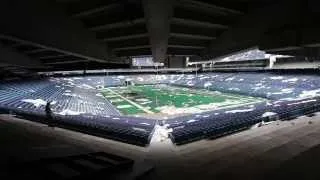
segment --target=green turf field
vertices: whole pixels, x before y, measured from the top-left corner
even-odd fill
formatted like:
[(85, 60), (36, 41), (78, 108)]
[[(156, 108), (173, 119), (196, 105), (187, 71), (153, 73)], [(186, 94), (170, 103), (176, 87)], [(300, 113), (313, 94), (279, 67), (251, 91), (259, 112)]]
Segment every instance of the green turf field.
[(122, 114), (127, 115), (150, 114), (166, 114), (171, 115), (182, 114), (186, 114), (230, 107), (248, 104), (252, 104), (263, 101), (264, 99), (246, 96), (217, 92), (199, 89), (194, 89), (165, 85), (142, 85), (138, 86), (116, 87), (111, 87), (103, 89), (102, 92), (105, 98), (109, 100)]

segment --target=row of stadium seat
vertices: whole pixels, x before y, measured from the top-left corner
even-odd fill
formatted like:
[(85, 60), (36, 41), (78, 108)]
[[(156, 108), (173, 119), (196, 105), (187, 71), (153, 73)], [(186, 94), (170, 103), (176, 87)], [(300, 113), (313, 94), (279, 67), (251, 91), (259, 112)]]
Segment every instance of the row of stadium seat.
[[(197, 140), (207, 138), (217, 137), (247, 128), (262, 121), (268, 121), (271, 116), (275, 116), (274, 119), (285, 120), (320, 111), (320, 98), (317, 97), (312, 98), (288, 101), (275, 101), (270, 104), (259, 103), (253, 107), (242, 107), (236, 110), (222, 110), (206, 113), (191, 115), (193, 116), (175, 118), (165, 122), (168, 128), (173, 129), (169, 136), (174, 143), (179, 145), (191, 142)], [(273, 114), (271, 115), (264, 115), (268, 112)], [(227, 113), (232, 111), (235, 113)]]
[(186, 86), (190, 87), (205, 88), (218, 91), (241, 94), (245, 95), (268, 98), (269, 99), (275, 99), (286, 98), (299, 97), (303, 92), (307, 90), (318, 89), (320, 86), (318, 76), (311, 75), (307, 76), (296, 76), (292, 75), (284, 76), (280, 76), (276, 74), (264, 73), (259, 74), (255, 73), (212, 73), (204, 75), (204, 74), (197, 76), (193, 75), (173, 75), (166, 81), (173, 85)]
[(74, 87), (77, 87), (85, 85), (92, 88), (99, 86), (120, 86), (125, 84), (125, 80), (131, 80), (136, 84), (147, 84), (162, 83), (180, 86), (199, 88), (204, 88), (216, 91), (228, 92), (271, 99), (277, 99), (298, 97), (306, 91), (311, 90), (318, 89), (320, 86), (319, 76), (315, 75), (286, 75), (270, 73), (204, 73), (197, 75), (191, 74), (169, 75), (144, 75), (140, 76), (136, 75), (128, 76), (103, 76), (64, 78), (56, 78), (55, 80), (59, 82), (65, 83)]
[(56, 114), (53, 116), (54, 122), (50, 122), (46, 119), (46, 115), (43, 111), (35, 110), (20, 110), (12, 109), (15, 115), (20, 116), (26, 119), (42, 123), (53, 123), (57, 126), (77, 131), (83, 132), (89, 134), (116, 140), (123, 142), (141, 146), (145, 146), (149, 144), (153, 134), (154, 128), (156, 121), (151, 121), (148, 119), (140, 119), (142, 118), (107, 116), (109, 117), (94, 116), (90, 114), (76, 115), (67, 115), (65, 116)]
[(33, 121), (37, 121), (43, 123), (49, 123), (46, 119), (45, 110), (45, 106), (48, 101), (52, 102), (53, 119), (56, 125), (79, 131), (101, 136), (137, 145), (144, 146), (149, 144), (156, 121), (147, 119), (129, 117), (121, 117), (119, 111), (113, 107), (111, 103), (102, 97), (97, 95), (97, 91), (93, 89), (92, 90), (84, 89), (74, 86), (74, 87), (55, 82), (45, 81), (37, 81), (38, 87), (32, 83), (28, 87), (27, 83), (23, 83), (20, 87), (20, 83), (7, 83), (8, 87), (4, 82), (0, 87), (7, 90), (0, 90), (0, 112), (5, 113), (13, 113)]
[(172, 128), (172, 132), (169, 135), (170, 138), (174, 143), (179, 145), (191, 142), (199, 139), (216, 137), (231, 133), (251, 126), (257, 123), (263, 121), (262, 116), (265, 111), (263, 104), (259, 104), (254, 107), (242, 107), (236, 110), (231, 110), (229, 111), (223, 110), (192, 115), (191, 117), (188, 117), (176, 119), (174, 124), (172, 124), (171, 120), (166, 123), (169, 123), (168, 128)]

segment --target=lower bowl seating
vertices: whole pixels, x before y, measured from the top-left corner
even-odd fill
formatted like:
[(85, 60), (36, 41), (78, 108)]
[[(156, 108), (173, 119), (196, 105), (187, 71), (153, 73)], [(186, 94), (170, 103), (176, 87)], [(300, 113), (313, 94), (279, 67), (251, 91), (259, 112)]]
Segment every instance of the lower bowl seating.
[(320, 111), (320, 78), (315, 75), (301, 75), (265, 73), (203, 73), (198, 75), (190, 74), (168, 75), (154, 75), (106, 76), (56, 78), (28, 81), (1, 82), (0, 87), (0, 113), (13, 113), (24, 118), (43, 123), (52, 123), (47, 120), (45, 108), (47, 102), (52, 101), (51, 107), (54, 124), (58, 126), (141, 146), (149, 145), (157, 120), (123, 116), (110, 102), (102, 97), (98, 88), (102, 86), (122, 86), (124, 80), (129, 79), (136, 84), (168, 84), (176, 86), (190, 87), (254, 97), (263, 98), (265, 102), (253, 104), (246, 106), (215, 110), (162, 120), (159, 124), (172, 130), (169, 134), (169, 138), (176, 144), (183, 144), (206, 138), (214, 138), (245, 129), (260, 122), (271, 120), (266, 114), (271, 114), (282, 120), (291, 119), (306, 114)]

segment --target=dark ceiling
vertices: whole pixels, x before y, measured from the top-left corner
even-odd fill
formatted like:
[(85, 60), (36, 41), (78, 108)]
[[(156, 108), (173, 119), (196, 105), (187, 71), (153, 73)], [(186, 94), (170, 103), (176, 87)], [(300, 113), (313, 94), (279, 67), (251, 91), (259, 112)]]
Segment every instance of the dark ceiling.
[[(319, 4), (316, 0), (218, 0), (70, 0), (26, 0), (22, 1), (16, 0), (5, 0), (0, 2), (0, 21), (5, 29), (0, 30), (0, 44), (3, 51), (10, 51), (10, 55), (2, 60), (3, 64), (8, 64), (38, 70), (61, 70), (103, 68), (129, 68), (130, 58), (134, 56), (152, 56), (158, 61), (163, 61), (169, 56), (190, 56), (198, 60), (206, 60), (256, 46), (271, 53), (313, 56), (318, 56), (317, 19), (319, 10), (313, 7)], [(25, 56), (31, 63), (25, 63), (11, 60), (11, 53)]]

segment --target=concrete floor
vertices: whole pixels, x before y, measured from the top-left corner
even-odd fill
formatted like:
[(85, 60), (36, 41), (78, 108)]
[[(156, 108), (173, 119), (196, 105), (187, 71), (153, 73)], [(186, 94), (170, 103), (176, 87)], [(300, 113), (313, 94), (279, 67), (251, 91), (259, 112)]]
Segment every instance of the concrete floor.
[(0, 115), (0, 130), (1, 134), (0, 139), (0, 166), (4, 167), (10, 163), (34, 160), (45, 157), (55, 157), (71, 155), (97, 151), (102, 151), (130, 158), (138, 162), (152, 162), (156, 169), (141, 179), (197, 179), (197, 178), (208, 179), (320, 179), (320, 172), (318, 173), (317, 169), (320, 158), (320, 122), (319, 115), (311, 117), (301, 117), (293, 121), (275, 122), (265, 126), (254, 128), (218, 139), (210, 140), (204, 140), (181, 146), (174, 146), (169, 139), (153, 139), (149, 147), (145, 148), (131, 145), (58, 128), (50, 128), (45, 125), (19, 119), (5, 115)]

